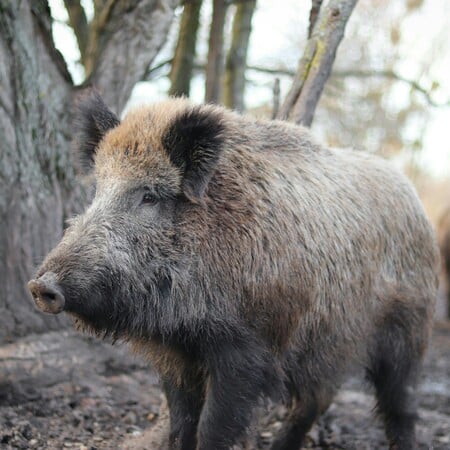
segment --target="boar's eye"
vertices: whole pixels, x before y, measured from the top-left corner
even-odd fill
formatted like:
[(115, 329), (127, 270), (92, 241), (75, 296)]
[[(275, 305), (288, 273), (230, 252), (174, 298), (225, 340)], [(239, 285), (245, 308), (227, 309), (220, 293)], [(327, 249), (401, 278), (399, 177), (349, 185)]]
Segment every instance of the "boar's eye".
[(158, 202), (158, 198), (151, 192), (147, 190), (143, 193), (143, 194), (141, 202), (141, 205), (154, 205)]

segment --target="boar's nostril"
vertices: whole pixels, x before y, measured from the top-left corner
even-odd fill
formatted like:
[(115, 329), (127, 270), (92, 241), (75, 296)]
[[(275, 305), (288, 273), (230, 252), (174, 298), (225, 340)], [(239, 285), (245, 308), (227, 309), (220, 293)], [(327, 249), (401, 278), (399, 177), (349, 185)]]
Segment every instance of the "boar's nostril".
[(65, 303), (65, 299), (61, 288), (56, 282), (54, 274), (44, 274), (40, 279), (32, 280), (28, 283), (28, 287), (33, 298), (37, 306), (41, 311), (56, 314), (62, 311)]
[(56, 299), (56, 293), (52, 292), (42, 292), (41, 295), (44, 300), (52, 301)]

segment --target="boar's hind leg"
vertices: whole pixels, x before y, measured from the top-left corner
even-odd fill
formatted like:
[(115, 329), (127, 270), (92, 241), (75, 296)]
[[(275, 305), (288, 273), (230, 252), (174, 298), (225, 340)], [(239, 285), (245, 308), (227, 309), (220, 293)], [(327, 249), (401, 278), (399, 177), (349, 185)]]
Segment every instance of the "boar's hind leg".
[(423, 349), (426, 343), (426, 327), (413, 311), (398, 311), (395, 315), (385, 318), (383, 326), (377, 333), (376, 350), (372, 358), (372, 366), (367, 370), (368, 377), (373, 383), (375, 387), (377, 400), (377, 408), (385, 424), (386, 435), (389, 441), (390, 449), (394, 450), (410, 450), (415, 448), (415, 424), (417, 417), (414, 392)]
[(196, 450), (196, 438), (197, 428), (202, 406), (203, 406), (204, 392), (203, 383), (196, 383), (179, 385), (168, 380), (164, 380), (163, 385), (167, 399), (170, 417), (170, 427), (169, 442), (171, 450)]
[[(395, 362), (386, 360), (386, 358), (378, 362), (377, 374), (372, 378), (375, 385), (379, 412), (384, 420), (386, 433), (390, 446), (391, 450), (411, 450), (415, 448), (415, 424), (417, 417), (416, 410), (414, 404), (413, 391), (415, 383), (406, 369), (399, 372)], [(403, 379), (401, 373), (405, 376)]]
[(269, 396), (276, 391), (280, 382), (269, 351), (264, 348), (264, 344), (254, 340), (250, 336), (216, 344), (214, 349), (208, 356), (208, 362), (209, 380), (207, 386), (205, 402), (199, 425), (198, 437), (199, 441), (198, 450), (227, 450), (231, 448), (243, 438), (251, 422), (254, 408), (263, 396)]

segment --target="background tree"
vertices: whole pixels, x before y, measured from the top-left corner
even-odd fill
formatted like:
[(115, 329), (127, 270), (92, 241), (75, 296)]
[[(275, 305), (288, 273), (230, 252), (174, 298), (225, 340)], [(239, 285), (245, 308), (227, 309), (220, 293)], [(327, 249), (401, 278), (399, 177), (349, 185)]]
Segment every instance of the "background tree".
[(190, 92), (190, 86), (196, 52), (197, 31), (199, 24), (199, 19), (202, 0), (185, 0), (184, 5), (183, 12), (179, 29), (178, 39), (172, 63), (169, 77), (171, 84), (169, 91), (169, 95), (176, 96), (189, 96)]
[(316, 107), (326, 82), (331, 72), (337, 49), (343, 37), (346, 24), (358, 0), (329, 0), (324, 6), (321, 1), (313, 1), (310, 17), (309, 36), (307, 43), (291, 88), (278, 114), (278, 119), (288, 119), (307, 126), (311, 125)]
[[(66, 218), (79, 211), (86, 194), (74, 180), (74, 173), (69, 157), (72, 97), (75, 87), (64, 60), (55, 48), (52, 36), (52, 19), (47, 1), (41, 0), (15, 2), (0, 0), (0, 145), (0, 221), (0, 281), (3, 287), (0, 297), (0, 341), (31, 332), (44, 331), (61, 326), (62, 318), (48, 317), (33, 311), (25, 285), (35, 269), (35, 265), (60, 239)], [(66, 2), (85, 63), (88, 82), (97, 85), (108, 102), (117, 112), (121, 112), (136, 82), (142, 78), (165, 40), (177, 2), (173, 0), (107, 0), (95, 2), (95, 16), (89, 24), (78, 2)]]
[(220, 103), (222, 90), (221, 88), (224, 69), (224, 30), (226, 14), (229, 4), (229, 0), (213, 0), (213, 8), (208, 45), (208, 52), (205, 71), (205, 102)]
[(245, 0), (238, 2), (233, 22), (232, 37), (230, 48), (227, 55), (226, 62), (224, 84), (223, 102), (225, 106), (235, 109), (238, 111), (244, 111), (245, 73), (246, 69), (248, 48), (251, 31), (251, 23), (256, 4), (256, 0)]

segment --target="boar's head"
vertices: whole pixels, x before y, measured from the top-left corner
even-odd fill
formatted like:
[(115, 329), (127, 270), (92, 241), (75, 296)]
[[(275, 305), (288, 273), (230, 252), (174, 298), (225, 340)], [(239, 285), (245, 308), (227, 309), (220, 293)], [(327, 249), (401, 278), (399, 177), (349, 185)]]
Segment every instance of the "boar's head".
[(197, 296), (191, 277), (197, 263), (194, 248), (197, 237), (183, 231), (202, 206), (208, 184), (216, 168), (223, 144), (224, 124), (219, 111), (211, 107), (197, 107), (189, 105), (186, 100), (171, 100), (158, 106), (136, 109), (121, 122), (108, 108), (96, 91), (90, 91), (79, 99), (76, 115), (76, 152), (80, 165), (86, 171), (94, 171), (96, 183), (96, 194), (91, 204), (83, 214), (72, 219), (61, 241), (47, 256), (34, 279), (29, 282), (29, 288), (37, 306), (42, 311), (55, 314), (65, 311), (74, 315), (79, 325), (97, 333), (119, 337), (147, 337), (173, 327), (175, 322), (180, 325), (191, 316), (201, 317), (202, 312), (194, 309), (188, 298)]

